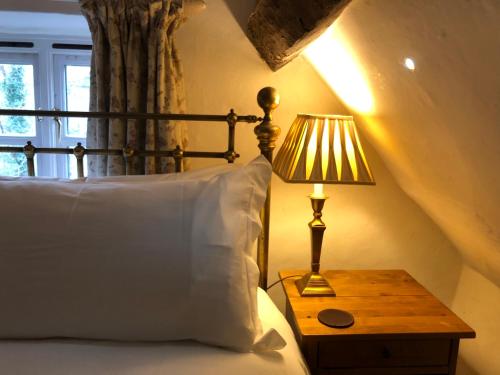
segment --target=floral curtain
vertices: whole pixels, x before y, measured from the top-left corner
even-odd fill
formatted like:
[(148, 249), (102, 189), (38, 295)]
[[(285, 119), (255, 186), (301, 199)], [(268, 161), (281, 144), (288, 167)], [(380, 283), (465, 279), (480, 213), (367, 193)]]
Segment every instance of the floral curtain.
[[(182, 70), (178, 54), (174, 44), (174, 35), (182, 20), (181, 8), (170, 0), (80, 0), (81, 9), (88, 22), (92, 36), (93, 44), (90, 91), (90, 111), (171, 113), (183, 113), (185, 107)], [(174, 149), (178, 144), (184, 149), (187, 144), (186, 132), (183, 124), (166, 121), (106, 119), (89, 119), (87, 133), (87, 148), (121, 149), (127, 146), (140, 150), (161, 150)], [(125, 164), (122, 156), (97, 156), (88, 159), (89, 175), (125, 175)], [(171, 172), (174, 168), (173, 158), (135, 157), (128, 174), (146, 174)]]

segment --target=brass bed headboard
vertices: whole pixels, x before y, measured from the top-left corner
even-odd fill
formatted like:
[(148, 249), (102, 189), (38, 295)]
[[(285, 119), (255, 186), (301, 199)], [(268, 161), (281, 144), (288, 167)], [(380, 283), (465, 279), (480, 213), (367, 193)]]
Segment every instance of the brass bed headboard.
[[(231, 109), (227, 115), (179, 114), (136, 113), (118, 112), (86, 112), (35, 110), (0, 109), (0, 115), (18, 116), (52, 117), (57, 121), (58, 117), (140, 119), (197, 122), (226, 122), (228, 126), (228, 137), (227, 150), (219, 152), (193, 151), (182, 150), (179, 146), (172, 150), (137, 150), (127, 146), (122, 149), (93, 149), (85, 148), (79, 142), (75, 148), (56, 148), (49, 147), (39, 148), (28, 141), (24, 147), (0, 146), (0, 153), (23, 153), (26, 157), (29, 176), (35, 176), (35, 169), (34, 158), (36, 154), (66, 154), (75, 156), (77, 163), (77, 171), (78, 177), (84, 177), (83, 159), (85, 155), (102, 155), (123, 156), (126, 163), (126, 171), (130, 170), (131, 160), (135, 157), (172, 157), (175, 162), (175, 168), (177, 172), (181, 171), (183, 158), (224, 158), (231, 164), (240, 155), (235, 152), (235, 131), (237, 122), (255, 123), (260, 122), (254, 129), (258, 142), (259, 151), (272, 163), (274, 147), (281, 129), (272, 123), (272, 111), (277, 108), (280, 98), (276, 90), (270, 86), (260, 90), (257, 96), (257, 102), (264, 112), (264, 118), (252, 115), (239, 116)], [(259, 286), (265, 290), (267, 290), (269, 237), (270, 201), (271, 190), (269, 186), (265, 205), (261, 213), (262, 225), (262, 230), (258, 240), (257, 255), (257, 262), (260, 272)]]

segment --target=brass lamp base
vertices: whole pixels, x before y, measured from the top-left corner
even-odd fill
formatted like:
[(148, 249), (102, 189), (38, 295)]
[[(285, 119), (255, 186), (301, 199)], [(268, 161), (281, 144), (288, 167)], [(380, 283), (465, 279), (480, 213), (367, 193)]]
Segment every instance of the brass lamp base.
[(320, 273), (316, 272), (309, 272), (300, 279), (296, 280), (296, 285), (301, 296), (336, 296), (336, 294), (328, 282)]

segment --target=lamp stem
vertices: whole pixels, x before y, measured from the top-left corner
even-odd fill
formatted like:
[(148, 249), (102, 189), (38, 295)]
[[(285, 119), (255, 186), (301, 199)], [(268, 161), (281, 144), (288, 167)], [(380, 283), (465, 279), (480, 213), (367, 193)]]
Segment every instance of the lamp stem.
[(336, 295), (326, 279), (319, 273), (320, 267), (320, 261), (323, 237), (326, 227), (325, 223), (321, 220), (323, 207), (325, 202), (328, 197), (321, 192), (319, 195), (317, 190), (316, 192), (310, 195), (310, 198), (314, 216), (312, 221), (308, 223), (311, 235), (311, 271), (295, 282), (301, 296), (334, 296)]
[(314, 272), (319, 273), (320, 267), (320, 261), (323, 237), (326, 227), (325, 223), (321, 220), (323, 207), (326, 200), (326, 196), (321, 198), (311, 195), (310, 197), (312, 206), (314, 213), (313, 212), (314, 217), (312, 221), (308, 224), (310, 229), (311, 237), (311, 271)]

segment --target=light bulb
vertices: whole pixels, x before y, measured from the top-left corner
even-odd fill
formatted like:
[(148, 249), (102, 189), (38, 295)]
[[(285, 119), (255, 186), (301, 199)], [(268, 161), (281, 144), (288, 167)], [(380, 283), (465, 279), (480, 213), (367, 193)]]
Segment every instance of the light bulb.
[(404, 59), (404, 64), (407, 69), (412, 71), (415, 70), (415, 63), (413, 59), (408, 57)]

